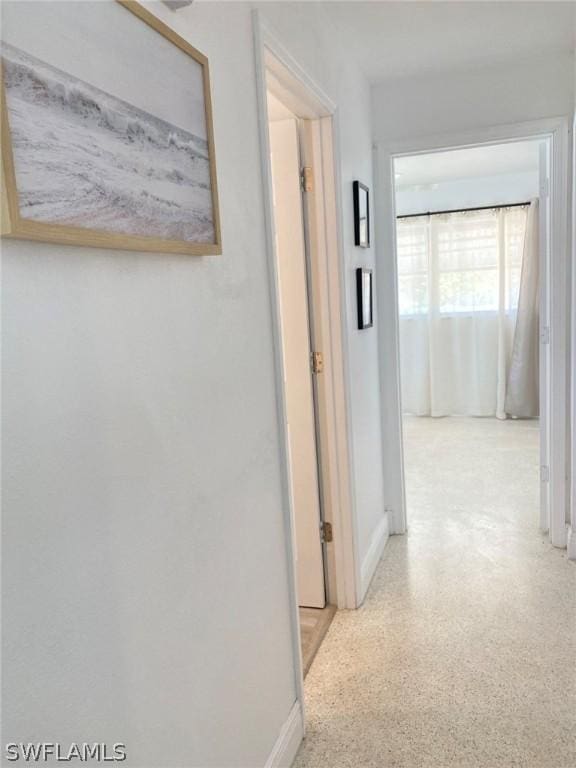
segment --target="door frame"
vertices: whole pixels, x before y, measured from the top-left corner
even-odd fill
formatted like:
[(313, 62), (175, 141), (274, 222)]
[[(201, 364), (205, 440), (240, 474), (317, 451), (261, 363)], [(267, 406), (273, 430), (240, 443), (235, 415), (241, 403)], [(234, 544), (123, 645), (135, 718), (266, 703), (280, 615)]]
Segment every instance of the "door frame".
[(290, 590), (292, 639), (296, 666), (297, 699), (303, 707), (303, 681), (296, 583), (293, 513), (289, 483), (289, 466), (279, 294), (268, 122), (267, 91), (270, 79), (274, 81), (274, 89), (298, 116), (309, 121), (315, 127), (315, 171), (322, 186), (322, 203), (317, 212), (320, 218), (317, 238), (308, 243), (316, 269), (314, 329), (322, 337), (324, 365), (317, 405), (319, 412), (319, 454), (321, 458), (320, 479), (325, 519), (333, 525), (332, 557), (327, 558), (329, 568), (332, 560), (334, 574), (327, 579), (329, 601), (341, 609), (356, 609), (360, 576), (357, 557), (354, 507), (349, 390), (348, 385), (350, 370), (346, 344), (343, 237), (341, 229), (342, 211), (339, 153), (338, 107), (322, 90), (284, 47), (263, 21), (256, 8), (253, 12), (253, 23), (265, 222), (275, 362), (275, 380), (281, 449), (283, 503)]
[(571, 229), (572, 243), (571, 305), (572, 311), (571, 324), (571, 423), (570, 462), (569, 476), (571, 480), (570, 511), (570, 521), (567, 546), (569, 559), (576, 560), (576, 433), (576, 113), (575, 111), (572, 126), (572, 208), (571, 215), (572, 225)]
[(393, 160), (397, 157), (534, 139), (549, 139), (551, 152), (549, 197), (550, 221), (547, 294), (548, 298), (550, 338), (548, 359), (549, 403), (549, 514), (548, 529), (551, 543), (557, 547), (567, 547), (568, 480), (567, 476), (569, 404), (568, 397), (568, 307), (569, 248), (568, 193), (569, 123), (565, 116), (512, 124), (481, 128), (459, 132), (390, 142), (377, 142), (375, 146), (376, 177), (378, 186), (376, 226), (382, 221), (376, 241), (379, 261), (389, 263), (389, 270), (379, 270), (377, 274), (377, 289), (381, 306), (379, 336), (382, 376), (383, 428), (388, 436), (390, 448), (386, 458), (385, 480), (389, 485), (394, 533), (404, 533), (407, 527), (405, 495), (400, 375), (399, 322), (397, 281), (396, 222)]

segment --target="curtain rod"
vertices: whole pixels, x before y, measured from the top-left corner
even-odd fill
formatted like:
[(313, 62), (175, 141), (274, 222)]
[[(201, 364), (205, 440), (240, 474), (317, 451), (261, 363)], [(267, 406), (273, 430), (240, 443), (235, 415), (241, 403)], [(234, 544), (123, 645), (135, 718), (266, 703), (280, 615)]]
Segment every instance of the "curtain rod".
[(402, 215), (395, 217), (398, 219), (402, 219), (425, 216), (443, 215), (448, 214), (466, 212), (476, 211), (497, 209), (519, 207), (529, 206), (531, 202), (523, 202), (519, 203), (513, 203), (509, 204), (495, 205), (476, 207), (457, 209), (409, 214)]

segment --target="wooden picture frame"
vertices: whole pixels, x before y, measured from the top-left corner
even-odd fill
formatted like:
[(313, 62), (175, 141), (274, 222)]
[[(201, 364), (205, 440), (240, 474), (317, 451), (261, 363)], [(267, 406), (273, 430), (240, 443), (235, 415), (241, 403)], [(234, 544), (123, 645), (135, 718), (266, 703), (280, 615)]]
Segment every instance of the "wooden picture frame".
[[(144, 24), (185, 54), (202, 70), (193, 67), (184, 87), (191, 91), (194, 82), (194, 97), (181, 106), (191, 114), (185, 128), (156, 111), (149, 111), (80, 77), (48, 63), (15, 45), (3, 43), (3, 65), (0, 71), (1, 123), (1, 171), (2, 201), (0, 234), (4, 237), (80, 246), (197, 255), (222, 254), (209, 69), (207, 58), (135, 0), (111, 0), (107, 14), (115, 13), (111, 9), (121, 6), (131, 17), (119, 19), (125, 28), (133, 17), (135, 24)], [(12, 71), (12, 81), (21, 100), (26, 98), (26, 76), (30, 79), (39, 74), (45, 78), (41, 98), (55, 101), (54, 89), (59, 86), (58, 105), (61, 133), (54, 137), (54, 146), (63, 158), (63, 170), (53, 160), (51, 165), (65, 176), (67, 159), (62, 150), (71, 108), (66, 88), (79, 90), (91, 98), (99, 123), (95, 123), (88, 109), (79, 116), (77, 106), (71, 125), (76, 126), (83, 120), (92, 120), (87, 129), (83, 123), (80, 130), (89, 131), (103, 146), (99, 159), (104, 167), (100, 177), (107, 181), (115, 176), (114, 155), (107, 147), (119, 144), (123, 153), (139, 154), (140, 164), (129, 165), (128, 160), (118, 175), (120, 188), (125, 191), (127, 205), (115, 207), (107, 189), (100, 194), (103, 221), (111, 220), (110, 228), (66, 222), (65, 204), (57, 198), (64, 186), (54, 184), (46, 170), (48, 163), (34, 165), (29, 160), (25, 175), (19, 176), (11, 130), (11, 115), (6, 77)], [(22, 177), (27, 181), (36, 170), (46, 199), (55, 200), (63, 217), (54, 221), (40, 219), (36, 212), (23, 215)], [(187, 72), (186, 59), (163, 44), (160, 58), (163, 63), (173, 60)], [(115, 123), (104, 124), (102, 114), (111, 104)], [(137, 192), (157, 215), (150, 217), (145, 207), (139, 208)], [(151, 42), (149, 33), (135, 29), (134, 38)], [(29, 121), (23, 124), (33, 136), (39, 121)], [(157, 100), (164, 107), (170, 98), (159, 93)], [(74, 168), (88, 172), (79, 157)], [(36, 109), (35, 99), (28, 95), (30, 110)], [(133, 224), (133, 230), (158, 229), (160, 234), (130, 230)], [(81, 196), (70, 199), (82, 201), (85, 209), (91, 208)], [(139, 101), (153, 99), (146, 93)], [(130, 178), (135, 178), (138, 184), (130, 186)], [(162, 157), (162, 163), (153, 162), (156, 156)], [(201, 129), (195, 132), (189, 127), (197, 125)], [(164, 174), (158, 181), (153, 174)], [(24, 166), (28, 156), (21, 155)], [(133, 50), (140, 50), (130, 40)]]
[(358, 327), (359, 331), (373, 326), (373, 270), (365, 268), (356, 268), (356, 275), (357, 303)]
[(370, 217), (369, 194), (369, 188), (365, 185), (358, 181), (353, 181), (353, 188), (354, 214), (354, 229), (355, 245), (359, 247), (368, 248), (370, 245)]

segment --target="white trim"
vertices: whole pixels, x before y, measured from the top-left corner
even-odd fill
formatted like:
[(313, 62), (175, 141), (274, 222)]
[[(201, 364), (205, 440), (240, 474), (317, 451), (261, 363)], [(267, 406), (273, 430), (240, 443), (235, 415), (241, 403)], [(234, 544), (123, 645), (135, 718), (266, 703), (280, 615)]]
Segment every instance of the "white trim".
[(383, 553), (390, 534), (389, 527), (389, 517), (386, 511), (384, 516), (377, 526), (373, 533), (370, 545), (362, 563), (361, 572), (361, 587), (360, 602), (364, 601), (365, 597)]
[(265, 768), (290, 768), (294, 760), (304, 736), (304, 726), (302, 710), (298, 700), (293, 706), (288, 718), (282, 726), (277, 740), (265, 764)]
[(563, 116), (539, 119), (538, 120), (464, 130), (459, 132), (435, 134), (428, 136), (387, 141), (377, 141), (376, 146), (380, 149), (386, 149), (391, 156), (396, 157), (419, 154), (428, 154), (432, 152), (445, 150), (528, 140), (535, 138), (549, 136), (562, 129), (568, 129), (568, 119)]
[(567, 550), (568, 558), (572, 560), (576, 560), (576, 531), (571, 525), (567, 525)]
[(569, 420), (567, 379), (569, 370), (568, 361), (569, 350), (568, 345), (569, 312), (568, 299), (568, 146), (569, 134), (567, 121), (563, 120), (550, 134), (552, 138), (551, 156), (550, 221), (550, 282), (548, 288), (550, 315), (550, 423), (549, 427), (550, 489), (550, 539), (553, 545), (561, 548), (567, 545), (566, 515), (568, 498), (567, 477), (567, 458), (568, 436), (567, 428)]
[[(391, 264), (391, 270), (381, 270), (377, 288), (381, 293), (380, 306), (390, 306), (388, 316), (380, 319), (382, 323), (379, 335), (383, 370), (393, 384), (382, 388), (383, 419), (395, 411), (401, 416), (399, 382), (399, 343), (396, 284), (397, 280), (394, 197), (392, 165), (394, 157), (537, 138), (549, 138), (551, 142), (551, 182), (550, 271), (549, 289), (550, 323), (550, 454), (549, 458), (551, 491), (550, 516), (550, 541), (557, 547), (566, 547), (567, 471), (567, 448), (568, 394), (567, 389), (568, 359), (567, 355), (568, 323), (567, 279), (568, 273), (568, 195), (569, 125), (565, 116), (515, 124), (476, 129), (450, 134), (387, 142), (379, 142), (376, 146), (378, 156), (377, 177), (381, 189), (375, 219), (382, 222), (382, 232), (377, 239), (380, 261)], [(401, 418), (397, 418), (398, 424), (383, 424), (389, 443), (385, 479), (393, 485), (388, 492), (395, 501), (391, 530), (395, 532), (405, 530), (405, 510), (401, 508), (405, 493), (403, 473), (391, 471), (390, 462), (396, 462), (391, 470), (397, 469), (402, 446)], [(388, 323), (388, 334), (385, 333), (384, 323)], [(393, 310), (396, 318), (390, 318)]]
[(570, 442), (571, 460), (569, 475), (571, 481), (570, 500), (570, 522), (567, 545), (569, 559), (576, 559), (576, 113), (575, 111), (572, 129), (572, 238), (571, 308), (572, 312), (571, 341), (571, 438)]
[(395, 213), (394, 180), (391, 153), (377, 146), (375, 150), (375, 213), (374, 220), (377, 264), (388, 264), (388, 269), (376, 269), (375, 274), (375, 285), (378, 296), (378, 350), (380, 366), (380, 388), (382, 432), (386, 437), (383, 454), (384, 504), (389, 513), (390, 532), (394, 534), (405, 534), (407, 526), (404, 463), (400, 368), (399, 325), (397, 278), (397, 262), (395, 232)]
[(347, 301), (346, 285), (344, 277), (348, 267), (345, 256), (342, 226), (343, 216), (342, 183), (340, 157), (340, 123), (338, 107), (332, 115), (332, 122), (334, 149), (334, 160), (333, 167), (337, 226), (335, 227), (338, 255), (339, 287), (341, 312), (340, 316), (341, 352), (340, 366), (342, 375), (337, 378), (336, 385), (339, 389), (340, 398), (344, 401), (345, 415), (345, 424), (340, 436), (340, 466), (339, 477), (340, 491), (348, 506), (348, 514), (341, 515), (340, 526), (341, 533), (339, 545), (340, 551), (340, 572), (343, 582), (341, 590), (343, 597), (343, 604), (338, 603), (339, 608), (355, 609), (359, 606), (358, 595), (361, 579), (358, 549), (356, 543), (358, 539), (358, 520), (355, 505), (356, 498), (352, 419), (351, 387), (352, 373), (350, 361), (350, 336), (348, 331), (346, 311)]
[[(264, 55), (264, 64), (267, 71), (274, 79), (275, 90), (279, 90), (278, 96), (298, 116), (313, 119), (318, 117), (334, 115), (338, 106), (331, 99), (306, 72), (265, 24), (260, 20), (261, 40), (265, 50)], [(273, 55), (267, 56), (266, 49)], [(255, 17), (259, 16), (256, 10)]]

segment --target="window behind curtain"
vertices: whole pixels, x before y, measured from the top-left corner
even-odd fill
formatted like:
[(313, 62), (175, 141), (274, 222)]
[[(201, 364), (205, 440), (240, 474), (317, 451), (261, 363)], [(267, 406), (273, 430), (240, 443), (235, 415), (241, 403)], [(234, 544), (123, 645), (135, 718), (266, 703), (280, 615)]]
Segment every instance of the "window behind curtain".
[(517, 308), (527, 207), (515, 207), (397, 219), (397, 240), (400, 315), (419, 315), (435, 312), (446, 315), (461, 313), (513, 311)]

